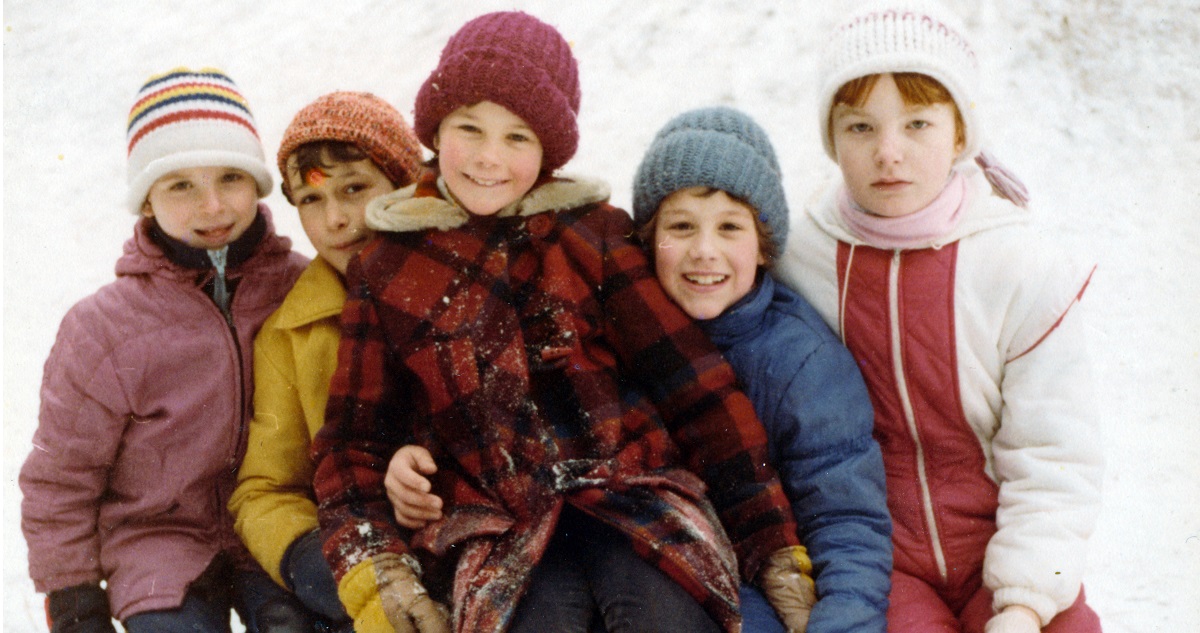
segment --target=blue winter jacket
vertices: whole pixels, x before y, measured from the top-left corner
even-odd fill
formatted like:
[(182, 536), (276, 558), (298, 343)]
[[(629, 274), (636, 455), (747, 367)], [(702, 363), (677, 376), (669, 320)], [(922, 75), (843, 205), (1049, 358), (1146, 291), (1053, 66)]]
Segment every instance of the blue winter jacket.
[[(891, 523), (886, 504), (884, 471), (880, 448), (872, 436), (873, 413), (865, 384), (852, 356), (807, 301), (766, 274), (754, 290), (719, 316), (700, 323), (731, 364), (768, 432), (770, 454), (788, 495), (801, 539), (812, 561), (819, 600), (812, 613), (807, 633), (884, 632), (892, 562)], [(744, 586), (741, 593), (745, 633), (783, 630), (759, 591)]]

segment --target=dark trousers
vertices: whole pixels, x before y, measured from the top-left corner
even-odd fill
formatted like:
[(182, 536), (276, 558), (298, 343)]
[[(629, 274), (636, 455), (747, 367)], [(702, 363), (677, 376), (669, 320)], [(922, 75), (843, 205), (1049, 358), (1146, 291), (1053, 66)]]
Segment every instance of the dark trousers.
[(316, 624), (308, 612), (290, 592), (276, 584), (265, 572), (236, 570), (225, 556), (219, 554), (201, 576), (190, 585), (182, 604), (178, 608), (134, 614), (123, 622), (127, 633), (230, 633), (230, 609), (236, 611), (246, 627), (247, 633), (311, 633), (316, 630)]
[(517, 607), (510, 633), (540, 633), (546, 631), (588, 633), (601, 632), (616, 633), (681, 631), (692, 633), (719, 632), (720, 628), (694, 598), (668, 576), (635, 553), (627, 537), (610, 527), (567, 506), (563, 513), (557, 531), (540, 563), (534, 569), (529, 589)]

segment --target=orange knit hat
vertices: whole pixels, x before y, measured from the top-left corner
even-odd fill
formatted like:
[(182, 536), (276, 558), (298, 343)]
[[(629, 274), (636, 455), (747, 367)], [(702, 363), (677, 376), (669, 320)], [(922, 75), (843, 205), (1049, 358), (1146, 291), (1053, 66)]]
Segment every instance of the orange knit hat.
[(402, 187), (412, 182), (419, 172), (422, 159), (421, 146), (410, 126), (395, 108), (371, 93), (339, 91), (323, 96), (301, 109), (295, 116), (285, 132), (277, 156), (278, 165), (282, 178), (282, 189), (286, 197), (291, 198), (286, 169), (287, 158), (299, 147), (310, 142), (325, 141), (339, 141), (356, 145), (382, 171), (395, 186)]

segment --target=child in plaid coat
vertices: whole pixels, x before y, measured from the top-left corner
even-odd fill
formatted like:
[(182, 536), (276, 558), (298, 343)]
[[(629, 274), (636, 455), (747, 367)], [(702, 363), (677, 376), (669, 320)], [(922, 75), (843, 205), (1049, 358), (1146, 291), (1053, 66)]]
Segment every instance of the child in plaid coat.
[[(796, 528), (777, 477), (767, 464), (766, 435), (729, 367), (697, 326), (665, 295), (633, 233), (630, 215), (609, 205), (606, 185), (552, 175), (575, 152), (579, 93), (576, 64), (564, 39), (551, 27), (521, 12), (501, 12), (471, 20), (449, 41), (437, 68), (418, 93), (414, 119), (417, 136), (437, 153), (436, 166), (414, 185), (375, 200), (368, 207), (368, 223), (384, 233), (349, 264), (339, 367), (332, 380), (325, 426), (314, 441), (315, 483), (326, 553), (357, 631), (445, 631), (445, 623), (429, 616), (418, 556), (431, 570), (452, 573), (453, 625), (459, 631), (585, 630), (598, 624), (610, 630), (739, 630), (738, 577), (767, 586), (771, 606), (786, 612), (802, 591)], [(444, 518), (414, 532), (396, 525), (383, 483), (388, 459), (405, 442), (424, 446), (440, 466), (432, 478), (434, 491), (448, 502)]]

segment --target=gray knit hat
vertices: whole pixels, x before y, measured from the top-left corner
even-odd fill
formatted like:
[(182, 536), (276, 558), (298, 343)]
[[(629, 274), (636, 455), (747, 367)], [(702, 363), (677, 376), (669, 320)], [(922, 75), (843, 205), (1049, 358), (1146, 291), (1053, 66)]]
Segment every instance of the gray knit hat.
[(788, 210), (781, 179), (781, 171), (773, 148), (764, 130), (745, 113), (726, 107), (711, 107), (686, 112), (669, 121), (657, 134), (643, 158), (634, 180), (633, 205), (635, 223), (640, 227), (652, 219), (663, 199), (679, 190), (699, 186), (716, 188), (747, 202), (758, 212), (760, 219), (772, 230), (772, 240), (781, 251), (786, 241), (789, 226)]

